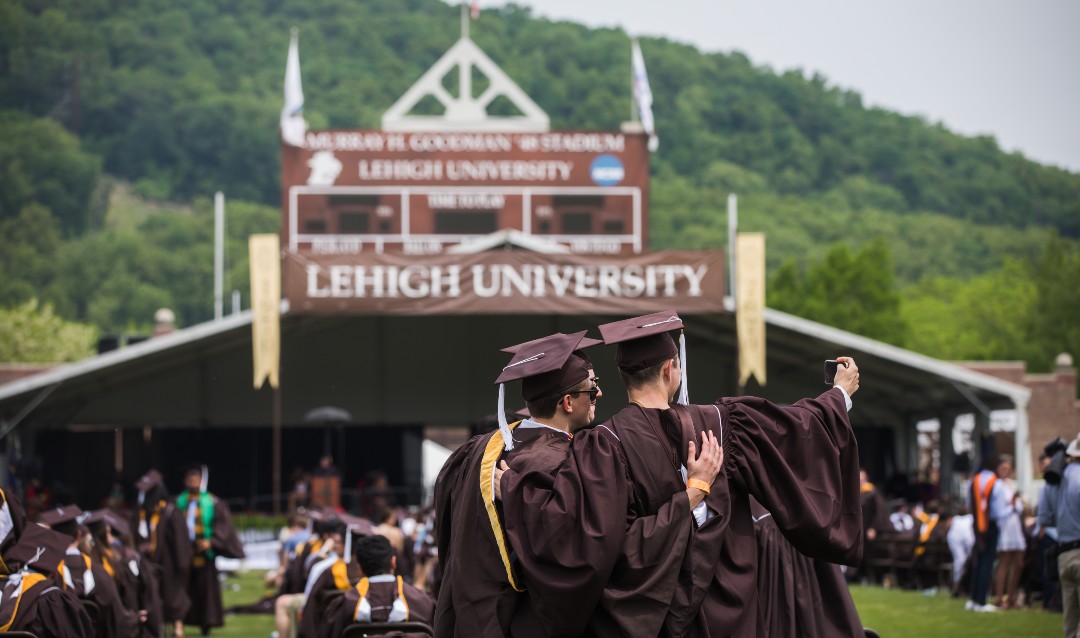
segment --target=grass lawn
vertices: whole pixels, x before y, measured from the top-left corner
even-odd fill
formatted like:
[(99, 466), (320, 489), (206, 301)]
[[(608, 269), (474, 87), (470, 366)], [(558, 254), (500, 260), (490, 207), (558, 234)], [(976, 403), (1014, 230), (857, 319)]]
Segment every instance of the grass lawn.
[(1062, 636), (1062, 615), (1029, 609), (1004, 611), (993, 613), (975, 613), (964, 609), (965, 599), (955, 599), (944, 593), (929, 597), (918, 592), (883, 588), (874, 586), (851, 586), (851, 593), (864, 626), (874, 629), (884, 638), (912, 638), (976, 636), (980, 638), (1017, 638)]
[[(1006, 638), (1053, 637), (1062, 635), (1062, 616), (1034, 610), (1022, 610), (983, 614), (964, 611), (964, 599), (954, 599), (943, 593), (929, 598), (917, 592), (866, 586), (851, 586), (851, 593), (864, 626), (876, 629), (883, 638), (920, 638), (977, 636), (981, 638)], [(272, 615), (243, 615), (226, 615), (225, 627), (212, 631), (212, 637), (267, 638), (273, 629)], [(269, 592), (262, 584), (262, 572), (244, 572), (226, 581), (224, 589), (225, 607), (255, 602)], [(187, 627), (187, 636), (199, 636), (198, 628)]]

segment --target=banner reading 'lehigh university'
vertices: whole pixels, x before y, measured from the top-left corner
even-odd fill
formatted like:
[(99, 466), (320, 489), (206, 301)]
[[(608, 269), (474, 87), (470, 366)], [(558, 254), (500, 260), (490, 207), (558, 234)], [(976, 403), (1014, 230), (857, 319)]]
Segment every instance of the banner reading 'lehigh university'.
[(472, 254), (424, 256), (368, 253), (344, 256), (287, 253), (283, 266), (284, 293), (290, 304), (290, 313), (349, 314), (642, 314), (666, 307), (689, 313), (724, 312), (724, 253), (668, 251), (617, 257), (496, 250)]

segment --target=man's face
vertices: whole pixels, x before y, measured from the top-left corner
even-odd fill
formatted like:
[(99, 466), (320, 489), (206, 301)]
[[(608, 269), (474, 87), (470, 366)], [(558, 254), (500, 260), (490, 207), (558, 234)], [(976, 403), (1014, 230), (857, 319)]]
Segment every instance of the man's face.
[(193, 471), (185, 474), (184, 480), (185, 488), (190, 491), (198, 491), (200, 487), (202, 475), (200, 471)]
[(868, 478), (867, 474), (865, 470), (860, 470), (860, 485), (864, 485), (868, 482)]
[[(592, 423), (595, 418), (595, 406), (596, 400), (603, 395), (598, 383), (594, 370), (590, 369), (588, 379), (584, 390), (572, 395), (574, 411), (571, 416), (571, 431), (576, 431)], [(595, 388), (596, 392), (595, 398), (586, 390)]]
[(997, 474), (999, 478), (1006, 478), (1012, 475), (1012, 467), (1011, 463), (1007, 462), (1003, 462), (999, 464), (997, 470)]

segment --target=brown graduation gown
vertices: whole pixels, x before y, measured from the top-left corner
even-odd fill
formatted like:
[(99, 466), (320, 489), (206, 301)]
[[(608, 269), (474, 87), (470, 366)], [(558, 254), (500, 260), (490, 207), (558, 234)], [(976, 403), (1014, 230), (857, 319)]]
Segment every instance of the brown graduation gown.
[(280, 594), (294, 594), (303, 592), (311, 566), (320, 559), (313, 557), (324, 544), (325, 539), (320, 537), (313, 537), (298, 546), (294, 557), (290, 560), (285, 573), (281, 588)]
[(475, 437), (455, 452), (441, 470), (435, 489), (436, 536), (443, 573), (435, 619), (435, 635), (448, 638), (455, 636), (469, 637), (538, 636), (542, 634), (526, 592), (522, 593), (521, 577), (502, 531), (502, 512), (499, 504), (490, 502), (492, 470), (499, 461), (506, 460), (515, 471), (549, 474), (565, 461), (569, 450), (570, 435), (528, 420), (513, 425), (514, 449), (506, 453), (499, 431)]
[(147, 621), (139, 623), (136, 635), (142, 638), (155, 638), (161, 635), (163, 623), (161, 601), (156, 580), (149, 562), (133, 548), (122, 546), (113, 546), (108, 552), (97, 554), (106, 570), (110, 569), (117, 586), (118, 592), (125, 608), (132, 610), (147, 610)]
[(355, 561), (347, 563), (339, 558), (332, 566), (319, 575), (312, 586), (301, 612), (297, 632), (299, 638), (315, 638), (319, 624), (325, 621), (325, 602), (324, 597), (329, 593), (337, 591), (346, 591), (352, 588), (362, 576), (362, 572)]
[(758, 635), (764, 638), (798, 638), (804, 636), (862, 638), (865, 634), (846, 582), (838, 566), (824, 561), (812, 559), (800, 554), (782, 534), (771, 515), (753, 499), (751, 505), (758, 548)]
[(164, 621), (169, 624), (184, 619), (191, 607), (191, 600), (187, 591), (187, 580), (192, 558), (192, 545), (188, 535), (184, 517), (174, 502), (169, 502), (162, 508), (160, 517), (152, 532), (147, 555), (155, 566), (157, 573)]
[[(191, 606), (184, 618), (184, 623), (198, 626), (204, 630), (224, 625), (223, 600), (215, 561), (211, 558), (196, 554), (192, 548), (191, 553), (192, 559), (187, 580), (187, 594), (191, 602)], [(215, 555), (231, 558), (244, 558), (244, 553), (242, 544), (232, 523), (231, 511), (225, 502), (214, 496), (214, 512), (210, 542), (211, 548)], [(185, 521), (185, 535), (187, 530)]]
[[(655, 636), (659, 635), (756, 636), (757, 550), (748, 498), (752, 494), (768, 506), (785, 536), (806, 556), (852, 564), (861, 558), (862, 534), (858, 494), (858, 453), (839, 389), (784, 408), (754, 397), (742, 397), (680, 409), (687, 418), (679, 418), (676, 410), (645, 409), (630, 404), (606, 423), (575, 436), (570, 461), (554, 476), (507, 473), (503, 481), (508, 536), (522, 563), (525, 577), (540, 617), (551, 635)], [(678, 465), (683, 462), (690, 428), (699, 433), (706, 427), (720, 436), (725, 452), (724, 468), (706, 502), (716, 515), (699, 528), (692, 520)]]
[[(11, 528), (1, 531), (3, 535), (0, 539), (0, 553), (4, 552), (15, 545), (27, 523), (26, 512), (18, 498), (12, 498), (8, 489), (0, 488), (0, 509), (7, 510), (7, 514), (11, 521)], [(0, 557), (0, 571), (7, 571), (7, 567)]]
[[(331, 602), (318, 629), (317, 638), (339, 638), (346, 627), (354, 623), (354, 613), (361, 598), (355, 586)], [(396, 578), (394, 582), (370, 583), (367, 597), (372, 609), (372, 622), (386, 622), (392, 603), (398, 595)], [(409, 612), (408, 622), (420, 622), (430, 626), (433, 622), (434, 602), (426, 593), (405, 582), (402, 588)], [(402, 634), (402, 638), (422, 637), (430, 634), (407, 634)], [(441, 638), (443, 634), (435, 633)]]
[(21, 596), (15, 595), (19, 582), (9, 576), (0, 576), (0, 591), (3, 597), (0, 603), (0, 631), (27, 631), (40, 637), (61, 638), (92, 638), (95, 634), (95, 629), (83, 605), (73, 593), (57, 586), (53, 579), (45, 578), (38, 574), (31, 572), (21, 577), (24, 581)]
[(89, 568), (95, 584), (92, 590), (86, 591), (87, 556), (81, 553), (69, 554), (64, 557), (64, 569), (70, 577), (71, 590), (78, 598), (89, 600), (96, 604), (99, 610), (98, 627), (104, 636), (134, 636), (138, 623), (137, 612), (125, 607), (120, 597), (115, 581), (99, 563), (92, 562)]

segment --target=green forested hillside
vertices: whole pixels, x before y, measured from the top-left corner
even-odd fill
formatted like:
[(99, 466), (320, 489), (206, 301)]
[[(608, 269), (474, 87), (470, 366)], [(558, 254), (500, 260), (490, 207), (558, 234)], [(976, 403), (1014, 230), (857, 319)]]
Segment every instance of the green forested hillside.
[[(380, 116), (458, 37), (458, 7), (432, 0), (0, 0), (0, 264), (0, 306), (14, 306), (35, 297), (52, 304), (58, 314), (113, 331), (145, 326), (158, 305), (174, 307), (185, 326), (210, 317), (209, 196), (220, 189), (230, 198), (230, 256), (236, 287), (246, 289), (245, 233), (276, 230), (278, 190), (277, 124), (289, 27), (299, 26), (306, 117), (312, 127), (377, 128)], [(1038, 356), (1008, 345), (992, 353), (966, 350), (945, 336), (967, 310), (956, 305), (969, 286), (985, 286), (986, 276), (1008, 289), (1032, 290), (1052, 249), (1060, 252), (1066, 279), (1080, 239), (1080, 176), (1002, 152), (991, 137), (964, 138), (923, 120), (863, 106), (859, 94), (797, 72), (775, 73), (738, 54), (707, 53), (662, 38), (641, 41), (653, 89), (660, 150), (653, 155), (652, 247), (704, 248), (726, 245), (724, 202), (729, 191), (739, 193), (741, 229), (767, 231), (770, 272), (784, 271), (788, 287), (769, 303), (836, 324), (844, 322), (788, 302), (838, 243), (888, 264), (886, 285), (900, 297), (906, 321), (936, 326), (932, 339), (909, 327), (873, 336), (920, 349), (955, 344), (940, 356)], [(629, 116), (629, 40), (623, 31), (534, 19), (526, 9), (510, 6), (483, 14), (473, 25), (473, 39), (550, 114), (554, 128), (614, 129)], [(1071, 345), (1066, 334), (1033, 335), (1033, 322), (1023, 319), (1018, 344), (1044, 338), (1047, 350)], [(109, 202), (138, 210), (127, 216), (112, 210)]]

